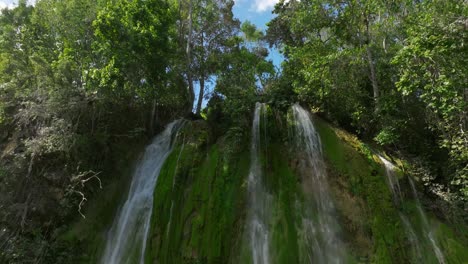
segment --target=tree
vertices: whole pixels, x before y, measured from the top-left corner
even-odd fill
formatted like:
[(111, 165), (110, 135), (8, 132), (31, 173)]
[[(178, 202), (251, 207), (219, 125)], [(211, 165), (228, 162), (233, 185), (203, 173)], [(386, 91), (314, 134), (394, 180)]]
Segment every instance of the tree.
[(25, 41), (28, 37), (26, 30), (30, 23), (32, 11), (32, 7), (28, 7), (25, 1), (20, 1), (18, 5), (15, 9), (7, 9), (1, 10), (0, 21), (0, 124), (12, 121), (11, 116), (16, 106), (15, 100), (18, 96), (28, 92), (27, 90), (34, 80), (34, 77), (30, 67), (31, 62), (30, 55), (30, 46)]
[(420, 9), (411, 19), (407, 31), (408, 36), (403, 47), (393, 59), (393, 64), (399, 68), (399, 78), (396, 84), (399, 92), (406, 98), (413, 97), (424, 104), (425, 110), (425, 117), (431, 129), (440, 136), (439, 146), (449, 151), (452, 170), (451, 181), (455, 188), (459, 190), (466, 200), (468, 196), (468, 136), (466, 132), (468, 128), (467, 110), (468, 106), (468, 91), (466, 87), (468, 60), (466, 42), (468, 38), (466, 17), (467, 7), (454, 1), (434, 1), (420, 4)]
[(173, 21), (168, 10), (168, 3), (164, 1), (144, 1), (134, 0), (127, 1), (108, 2), (106, 6), (100, 11), (94, 24), (97, 41), (94, 45), (97, 53), (102, 57), (93, 71), (94, 76), (99, 82), (100, 87), (108, 89), (117, 96), (137, 96), (142, 99), (154, 97), (157, 86), (165, 80), (168, 63), (168, 55), (171, 51), (169, 40)]
[(229, 0), (189, 0), (185, 1), (179, 1), (179, 43), (186, 43), (186, 48), (185, 53), (187, 60), (187, 66), (186, 73), (189, 90), (192, 100), (194, 96), (193, 86), (193, 81), (198, 79), (200, 88), (195, 108), (196, 115), (200, 114), (201, 108), (205, 93), (205, 82), (216, 70), (217, 63), (216, 60), (221, 53), (228, 52), (229, 47), (227, 44), (228, 39), (236, 35), (240, 24), (238, 20), (233, 17), (232, 9), (235, 1)]
[(223, 97), (223, 102), (225, 111), (231, 120), (242, 126), (248, 126), (250, 119), (251, 109), (255, 102), (259, 100), (258, 96), (263, 94), (266, 88), (272, 80), (275, 74), (275, 68), (271, 61), (266, 60), (267, 54), (259, 53), (254, 49), (250, 50), (245, 44), (241, 38), (237, 37), (232, 39), (233, 49), (228, 53), (223, 54), (220, 58), (215, 91)]
[(290, 78), (293, 86), (302, 99), (311, 102), (321, 110), (334, 115), (342, 124), (351, 122), (359, 131), (373, 133), (372, 129), (379, 120), (380, 101), (382, 94), (394, 88), (392, 71), (387, 68), (388, 62), (400, 40), (399, 29), (394, 25), (400, 23), (402, 11), (405, 7), (404, 1), (395, 1), (389, 4), (385, 1), (362, 1), (356, 0), (338, 1), (309, 0), (299, 1), (280, 2), (275, 8), (275, 12), (279, 15), (268, 24), (267, 38), (271, 45), (275, 45), (281, 48), (288, 60), (284, 67), (294, 67), (296, 70), (286, 71), (294, 75)]

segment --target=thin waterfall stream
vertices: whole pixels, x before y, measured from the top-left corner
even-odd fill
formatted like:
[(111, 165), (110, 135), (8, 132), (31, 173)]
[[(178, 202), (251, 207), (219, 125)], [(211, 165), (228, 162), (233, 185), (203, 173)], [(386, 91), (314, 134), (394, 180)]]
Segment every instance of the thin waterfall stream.
[[(403, 200), (400, 185), (395, 173), (395, 166), (389, 161), (382, 156), (378, 155), (379, 158), (382, 162), (384, 164), (386, 177), (388, 186), (392, 194), (394, 204), (397, 208)], [(413, 260), (417, 263), (423, 260), (423, 257), (421, 247), (421, 243), (418, 237), (412, 224), (406, 215), (399, 211), (398, 213), (406, 233), (407, 234), (412, 247)]]
[[(172, 193), (174, 190), (177, 178), (176, 177), (177, 174), (176, 174), (178, 167), (178, 165), (180, 161), (181, 155), (184, 149), (185, 145), (185, 136), (182, 141), (182, 142), (178, 156), (174, 172), (174, 176), (172, 184)], [(169, 220), (167, 225), (166, 234), (166, 238), (169, 239), (169, 235), (171, 227), (172, 220), (173, 214), (174, 204), (174, 200), (172, 197), (171, 202), (170, 213)]]
[[(408, 177), (414, 200), (415, 198), (417, 211), (422, 223), (422, 228), (424, 236), (426, 236), (437, 259), (440, 264), (445, 264), (445, 258), (429, 225), (427, 217), (421, 206), (413, 180), (409, 177)], [(398, 206), (403, 200), (400, 187), (395, 172), (395, 166), (389, 161), (378, 154), (379, 159), (381, 160), (385, 167), (387, 179), (387, 183), (392, 193), (395, 206)], [(420, 263), (424, 261), (424, 256), (422, 255), (421, 244), (421, 239), (417, 236), (413, 226), (406, 215), (399, 211), (399, 215), (413, 248), (413, 259), (416, 263)]]
[(422, 221), (423, 226), (422, 226), (425, 234), (429, 240), (435, 254), (440, 264), (444, 264), (446, 263), (444, 255), (438, 244), (438, 243), (435, 237), (432, 229), (430, 228), (428, 220), (426, 215), (422, 208), (416, 189), (413, 181), (409, 176), (409, 180), (412, 192), (415, 200), (416, 200), (416, 204), (419, 215)]
[(326, 264), (331, 263), (345, 263), (345, 257), (344, 246), (339, 236), (340, 228), (335, 215), (335, 208), (334, 203), (331, 197), (327, 181), (327, 174), (324, 159), (323, 161), (321, 141), (308, 112), (296, 103), (292, 108), (295, 126), (295, 135), (296, 145), (305, 152), (305, 160), (307, 168), (310, 172), (310, 176), (303, 180), (307, 186), (308, 192), (312, 193), (313, 198), (311, 212), (308, 217), (303, 218), (302, 224), (306, 238), (306, 243), (311, 249), (311, 253), (308, 257), (309, 262), (314, 263), (322, 263)]
[(265, 105), (260, 103), (256, 103), (252, 127), (251, 158), (251, 165), (248, 178), (249, 203), (248, 216), (249, 239), (253, 263), (256, 264), (270, 264), (270, 232), (268, 222), (270, 218), (270, 196), (267, 192), (263, 182), (263, 175), (262, 166), (259, 158), (261, 149), (260, 147), (261, 141), (260, 121), (263, 114), (263, 122), (266, 122)]
[(168, 125), (164, 131), (154, 138), (151, 144), (146, 147), (144, 154), (142, 158), (137, 166), (132, 179), (127, 199), (116, 217), (108, 234), (107, 243), (101, 261), (104, 264), (137, 263), (144, 264), (144, 259), (146, 246), (153, 206), (153, 200), (154, 190), (158, 179), (159, 173), (166, 159), (172, 150), (174, 139), (179, 129), (184, 123), (180, 120), (176, 120)]

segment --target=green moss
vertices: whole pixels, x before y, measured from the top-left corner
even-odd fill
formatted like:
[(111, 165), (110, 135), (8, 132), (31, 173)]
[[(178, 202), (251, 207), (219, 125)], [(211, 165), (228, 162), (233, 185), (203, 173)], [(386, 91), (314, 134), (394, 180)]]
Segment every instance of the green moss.
[[(468, 263), (468, 245), (466, 241), (464, 241), (462, 237), (458, 235), (447, 225), (442, 223), (438, 223), (438, 227), (435, 232), (437, 236), (441, 246), (444, 250), (444, 253), (446, 257), (447, 263), (460, 264)], [(466, 228), (462, 228), (461, 232), (464, 234), (468, 234), (468, 230)]]
[[(364, 219), (364, 224), (369, 231), (373, 242), (372, 254), (371, 258), (373, 263), (403, 263), (408, 256), (408, 252), (404, 247), (404, 233), (399, 222), (398, 213), (392, 202), (391, 195), (385, 182), (384, 169), (377, 163), (375, 158), (370, 149), (363, 144), (354, 137), (340, 130), (335, 129), (316, 118), (315, 123), (321, 138), (325, 157), (329, 165), (331, 171), (336, 175), (348, 183), (349, 192), (358, 197), (362, 198), (365, 202), (367, 206), (367, 214)], [(348, 243), (354, 243), (350, 237)]]
[[(156, 189), (152, 223), (152, 232), (146, 257), (147, 263), (224, 263), (250, 263), (250, 251), (242, 234), (245, 225), (246, 205), (246, 179), (248, 175), (250, 156), (247, 151), (231, 152), (238, 146), (232, 146), (237, 141), (224, 138), (214, 145), (200, 144), (193, 143), (201, 141), (196, 137), (187, 135), (184, 147), (178, 146), (166, 161), (161, 171)], [(265, 180), (267, 188), (273, 197), (272, 240), (274, 259), (279, 263), (299, 263), (299, 254), (297, 232), (297, 214), (295, 204), (298, 198), (298, 189), (297, 178), (289, 167), (288, 150), (280, 143), (282, 138), (277, 135), (270, 137), (268, 147), (260, 157), (265, 170)], [(199, 135), (205, 134), (197, 131), (190, 131)], [(176, 185), (172, 188), (174, 177)], [(170, 214), (172, 204), (172, 218)]]
[(300, 220), (297, 215), (295, 204), (297, 200), (297, 195), (299, 188), (297, 182), (297, 178), (289, 167), (284, 154), (288, 153), (287, 148), (278, 144), (269, 144), (268, 165), (265, 174), (265, 178), (269, 179), (271, 189), (274, 195), (274, 205), (272, 227), (273, 225), (272, 236), (272, 252), (275, 263), (299, 263), (299, 253), (298, 236), (296, 226), (298, 226)]
[[(432, 231), (436, 236), (437, 243), (443, 253), (447, 263), (455, 263), (459, 264), (468, 262), (468, 245), (465, 237), (468, 232), (465, 226), (459, 225), (455, 227), (451, 227), (442, 222), (429, 212), (426, 212), (428, 219), (428, 223)], [(424, 263), (439, 263), (433, 249), (431, 242), (427, 236), (427, 231), (423, 228), (424, 224), (418, 212), (416, 200), (408, 200), (403, 203), (402, 208), (406, 215), (408, 215), (412, 223), (416, 233), (420, 240), (421, 246), (424, 252), (423, 258)]]
[[(235, 157), (226, 155), (229, 143), (223, 142), (211, 146), (207, 145), (207, 133), (196, 131), (191, 131), (205, 139), (194, 136), (186, 136), (184, 145), (176, 148), (166, 161), (161, 171), (155, 192), (155, 196), (151, 232), (146, 259), (146, 263), (228, 263), (238, 247), (241, 233), (245, 186), (243, 182), (248, 173), (249, 163), (249, 153), (235, 153)], [(203, 125), (195, 129), (205, 130)]]
[[(250, 166), (250, 155), (246, 144), (239, 144), (239, 138), (224, 136), (214, 143), (205, 121), (196, 121), (187, 124), (178, 136), (176, 146), (162, 167), (154, 194), (153, 212), (145, 259), (147, 263), (252, 263), (250, 249), (244, 234), (247, 203), (246, 182)], [(316, 119), (315, 124), (321, 138), (324, 155), (328, 166), (330, 190), (337, 205), (339, 220), (343, 227), (344, 241), (349, 253), (347, 263), (408, 263), (411, 258), (411, 250), (385, 179), (385, 170), (373, 151), (355, 137)], [(309, 250), (301, 239), (301, 228), (304, 208), (310, 206), (296, 162), (299, 154), (290, 151), (287, 139), (287, 119), (269, 108), (267, 125), (262, 123), (261, 130), (266, 133), (262, 138), (260, 159), (264, 170), (264, 183), (272, 198), (271, 237), (272, 259), (277, 263), (302, 263)], [(122, 177), (108, 185), (102, 195), (97, 198), (87, 210), (88, 219), (80, 221), (59, 239), (72, 243), (78, 242), (87, 245), (85, 250), (90, 253), (82, 257), (82, 263), (96, 263), (104, 242), (104, 230), (111, 225), (117, 204), (125, 198), (127, 178)], [(433, 226), (449, 263), (465, 263), (468, 256), (465, 236), (459, 235), (467, 230), (450, 228), (429, 214)], [(407, 215), (415, 226), (419, 236), (424, 236), (414, 201), (410, 200), (404, 202), (399, 209)], [(123, 161), (121, 175), (131, 175), (131, 166)], [(430, 253), (426, 253), (424, 263), (434, 263), (435, 257)], [(430, 244), (424, 240), (423, 246), (424, 252), (431, 252)]]

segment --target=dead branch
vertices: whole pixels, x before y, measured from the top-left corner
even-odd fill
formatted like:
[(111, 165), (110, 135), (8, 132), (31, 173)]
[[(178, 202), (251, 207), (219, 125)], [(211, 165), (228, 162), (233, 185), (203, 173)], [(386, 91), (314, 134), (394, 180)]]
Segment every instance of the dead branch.
[(78, 211), (83, 218), (86, 219), (85, 215), (81, 211), (84, 204), (87, 200), (86, 196), (85, 195), (82, 191), (77, 190), (78, 185), (80, 185), (82, 189), (83, 188), (84, 188), (86, 183), (92, 179), (96, 179), (99, 183), (99, 186), (101, 190), (102, 188), (102, 182), (100, 178), (97, 176), (102, 172), (95, 172), (91, 170), (83, 172), (71, 178), (71, 180), (72, 184), (70, 188), (72, 192), (77, 194), (81, 196), (81, 200), (78, 206)]
[(73, 192), (79, 194), (82, 198), (78, 206), (78, 211), (83, 218), (86, 219), (86, 216), (83, 214), (81, 210), (83, 205), (87, 200), (87, 199), (83, 193), (79, 191), (73, 190)]

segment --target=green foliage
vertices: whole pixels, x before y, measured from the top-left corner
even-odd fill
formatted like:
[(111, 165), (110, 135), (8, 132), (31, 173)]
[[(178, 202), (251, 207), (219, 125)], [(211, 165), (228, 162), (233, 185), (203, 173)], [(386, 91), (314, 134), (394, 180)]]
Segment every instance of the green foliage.
[(466, 113), (467, 105), (465, 86), (467, 77), (466, 67), (467, 63), (467, 49), (465, 43), (467, 38), (465, 21), (461, 18), (467, 13), (467, 7), (452, 1), (434, 1), (421, 5), (421, 11), (411, 18), (412, 23), (406, 28), (407, 34), (406, 45), (399, 52), (392, 62), (399, 68), (399, 81), (395, 84), (404, 97), (415, 97), (424, 104), (427, 110), (426, 118), (431, 129), (436, 133), (440, 135), (439, 146), (447, 149), (450, 155), (451, 165), (454, 172), (452, 184), (460, 191), (465, 200), (468, 183), (466, 179), (468, 158), (467, 131), (467, 117)]
[(374, 139), (378, 144), (385, 146), (383, 145), (390, 145), (395, 143), (398, 139), (398, 134), (395, 133), (395, 129), (393, 127), (389, 127), (382, 129), (374, 138)]
[(259, 41), (263, 36), (263, 32), (257, 29), (256, 26), (249, 21), (247, 20), (241, 24), (241, 28), (240, 29), (244, 35), (244, 37), (247, 41), (254, 42)]
[(102, 59), (95, 69), (91, 69), (91, 75), (101, 89), (110, 89), (110, 93), (127, 98), (136, 96), (143, 99), (155, 97), (155, 86), (165, 86), (160, 83), (166, 78), (165, 73), (168, 66), (168, 53), (172, 52), (169, 40), (172, 32), (171, 25), (173, 21), (168, 4), (164, 1), (135, 1), (125, 1), (109, 2), (98, 14), (93, 24), (97, 41), (92, 44)]
[[(174, 71), (178, 55), (174, 53), (175, 19), (172, 7), (166, 1), (113, 1), (105, 4), (101, 1), (81, 0), (60, 1), (52, 0), (40, 0), (32, 7), (22, 0), (16, 8), (2, 10), (0, 16), (0, 109), (2, 166), (8, 171), (1, 187), (3, 194), (0, 198), (7, 209), (0, 213), (0, 229), (8, 230), (5, 236), (13, 236), (4, 244), (6, 262), (15, 261), (26, 263), (31, 259), (41, 261), (37, 254), (46, 256), (44, 261), (51, 263), (66, 262), (70, 259), (54, 254), (64, 249), (53, 232), (62, 232), (61, 228), (80, 214), (76, 211), (82, 197), (75, 191), (81, 191), (89, 200), (98, 192), (98, 188), (92, 184), (80, 186), (72, 192), (69, 188), (73, 177), (87, 171), (100, 172), (101, 180), (110, 186), (114, 167), (120, 160), (116, 159), (119, 147), (145, 139), (155, 128), (186, 109), (185, 85), (182, 75)], [(23, 246), (37, 248), (37, 252), (22, 252)], [(69, 244), (77, 249), (83, 245), (75, 241)]]
[(264, 57), (257, 55), (246, 47), (237, 47), (222, 57), (220, 62), (222, 67), (219, 71), (215, 89), (224, 99), (223, 106), (225, 114), (229, 116), (229, 119), (244, 127), (250, 126), (251, 115), (253, 107), (264, 86), (268, 84), (275, 72), (274, 67), (271, 61), (266, 61)]
[[(444, 183), (445, 188), (453, 190), (460, 196), (456, 200), (465, 200), (467, 160), (466, 112), (467, 104), (465, 87), (467, 58), (466, 37), (466, 21), (467, 7), (457, 1), (426, 1), (415, 3), (402, 0), (389, 2), (380, 0), (362, 1), (307, 0), (303, 1), (285, 1), (277, 4), (274, 11), (277, 15), (269, 24), (266, 38), (270, 44), (280, 48), (287, 59), (283, 64), (283, 71), (276, 89), (271, 93), (282, 94), (296, 94), (289, 100), (298, 100), (311, 107), (331, 121), (367, 139), (374, 139), (377, 143), (401, 152), (406, 155), (418, 155), (433, 166), (434, 179)], [(282, 97), (273, 95), (272, 104), (284, 105)]]

